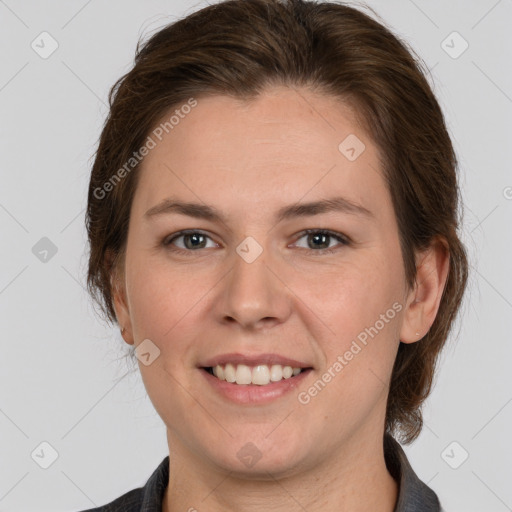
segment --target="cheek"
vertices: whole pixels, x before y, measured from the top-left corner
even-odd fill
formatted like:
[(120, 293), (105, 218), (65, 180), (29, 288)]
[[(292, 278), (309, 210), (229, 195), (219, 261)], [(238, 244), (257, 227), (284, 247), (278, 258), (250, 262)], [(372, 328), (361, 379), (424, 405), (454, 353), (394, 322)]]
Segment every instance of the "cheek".
[(310, 411), (321, 410), (324, 418), (332, 419), (329, 428), (336, 437), (338, 425), (344, 425), (349, 431), (363, 427), (369, 416), (376, 414), (383, 414), (385, 407), (385, 400), (398, 344), (397, 337), (398, 312), (400, 304), (396, 303), (391, 280), (375, 279), (368, 272), (358, 274), (353, 272), (330, 280), (329, 292), (323, 295), (323, 301), (317, 296), (315, 310), (320, 311), (321, 323), (329, 326), (329, 330), (319, 327), (324, 334), (323, 338), (318, 336), (325, 361), (319, 370), (315, 382), (310, 383), (310, 387), (302, 390), (301, 404), (310, 399)]
[(130, 309), (135, 336), (137, 341), (146, 338), (159, 340), (163, 343), (172, 337), (174, 342), (179, 340), (175, 336), (178, 330), (183, 334), (183, 327), (192, 321), (196, 313), (200, 308), (200, 300), (211, 286), (204, 280), (206, 276), (191, 272), (184, 266), (180, 269), (161, 258), (134, 261), (130, 271), (127, 276), (128, 294), (130, 298)]
[(391, 267), (380, 262), (375, 258), (368, 258), (366, 264), (361, 257), (357, 265), (340, 266), (333, 273), (317, 274), (316, 278), (296, 282), (296, 293), (303, 296), (309, 307), (315, 313), (309, 315), (309, 327), (321, 345), (324, 358), (323, 372), (330, 372), (325, 379), (336, 383), (331, 387), (338, 396), (343, 395), (350, 402), (354, 396), (367, 394), (371, 396), (380, 393), (383, 383), (389, 380), (398, 344), (398, 336), (402, 305), (399, 300), (400, 280), (395, 278), (392, 272), (383, 270)]
[(378, 258), (368, 253), (366, 258), (361, 257), (355, 262), (347, 262), (328, 269), (302, 269), (293, 276), (289, 276), (291, 287), (299, 298), (306, 302), (317, 317), (317, 322), (323, 322), (329, 329), (325, 332), (330, 334), (329, 338), (334, 338), (343, 349), (343, 343), (355, 336), (365, 328), (373, 324), (390, 308), (397, 297), (398, 286), (389, 271), (383, 270), (387, 267), (380, 262)]
[(133, 264), (127, 276), (132, 324), (136, 346), (146, 339), (151, 340), (158, 348), (159, 354), (148, 366), (138, 361), (141, 375), (150, 400), (161, 417), (167, 419), (166, 424), (185, 429), (187, 422), (178, 415), (172, 414), (173, 410), (192, 411), (198, 406), (193, 390), (185, 391), (183, 387), (187, 371), (183, 361), (188, 360), (188, 355), (193, 337), (198, 335), (198, 323), (195, 316), (200, 306), (199, 300), (204, 294), (204, 280), (202, 285), (192, 276), (171, 271), (167, 263), (143, 261), (138, 265)]

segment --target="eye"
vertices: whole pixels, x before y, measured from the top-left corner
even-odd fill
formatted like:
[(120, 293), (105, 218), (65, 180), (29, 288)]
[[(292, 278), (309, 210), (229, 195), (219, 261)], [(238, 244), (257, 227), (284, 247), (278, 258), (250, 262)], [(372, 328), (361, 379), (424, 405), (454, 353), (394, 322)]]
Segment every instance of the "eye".
[[(196, 249), (201, 249), (205, 248), (205, 240), (211, 237), (199, 231), (193, 230), (185, 230), (172, 235), (170, 238), (168, 237), (162, 242), (164, 246), (169, 247), (169, 250), (179, 253), (188, 253), (192, 252)], [(183, 249), (174, 247), (173, 244), (176, 240), (182, 238), (183, 238), (185, 243)]]
[[(188, 255), (196, 250), (207, 248), (205, 245), (207, 240), (212, 238), (202, 232), (195, 230), (185, 230), (166, 237), (162, 242), (163, 245), (173, 252)], [(336, 252), (340, 248), (328, 248), (330, 239), (335, 239), (343, 246), (350, 244), (350, 240), (345, 236), (340, 233), (328, 230), (316, 229), (309, 229), (302, 232), (299, 239), (306, 237), (313, 241), (312, 245), (308, 244), (310, 250), (315, 253), (319, 254), (332, 253)], [(181, 247), (175, 245), (175, 241), (182, 238), (185, 246)], [(323, 247), (327, 244), (327, 248)]]
[(340, 242), (342, 246), (349, 245), (350, 242), (348, 238), (340, 233), (334, 232), (329, 230), (309, 229), (302, 232), (302, 234), (299, 239), (306, 237), (312, 241), (312, 245), (308, 243), (308, 248), (313, 247), (312, 251), (318, 254), (332, 253), (336, 252), (339, 248), (331, 249), (333, 248), (324, 248), (325, 245), (329, 246), (329, 240), (334, 238)]

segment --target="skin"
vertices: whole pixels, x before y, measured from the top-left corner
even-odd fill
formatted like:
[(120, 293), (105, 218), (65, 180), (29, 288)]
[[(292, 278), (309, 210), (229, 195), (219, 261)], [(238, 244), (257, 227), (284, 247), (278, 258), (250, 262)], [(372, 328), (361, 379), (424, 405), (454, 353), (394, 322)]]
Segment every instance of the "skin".
[[(198, 104), (142, 161), (140, 181), (133, 200), (124, 265), (116, 280), (115, 309), (126, 343), (137, 345), (149, 338), (161, 352), (149, 366), (138, 362), (147, 393), (166, 426), (170, 457), (170, 480), (163, 503), (163, 511), (310, 511), (393, 512), (398, 489), (385, 464), (382, 441), (389, 380), (400, 341), (412, 344), (425, 335), (435, 319), (448, 271), (449, 256), (442, 243), (434, 244), (418, 257), (416, 288), (407, 290), (393, 205), (381, 173), (378, 150), (356, 121), (350, 108), (336, 99), (304, 89), (273, 87), (250, 103), (223, 96), (197, 98)], [(273, 352), (309, 363), (313, 370), (297, 389), (267, 405), (236, 405), (217, 394), (200, 373), (199, 361), (228, 352), (256, 353)], [(396, 301), (402, 308), (306, 406), (296, 397), (319, 379), (365, 328), (374, 324)], [(336, 196), (341, 195), (372, 210), (374, 218), (335, 211), (276, 223), (273, 215), (282, 206)], [(144, 218), (144, 212), (172, 194), (179, 199), (213, 205), (227, 217), (225, 224), (173, 213)], [(355, 134), (367, 147), (355, 161), (349, 161), (337, 147), (350, 134)], [(253, 237), (264, 251), (249, 264), (235, 250), (247, 236)], [(300, 233), (307, 228), (329, 229), (351, 238), (346, 246), (334, 238), (319, 239)], [(197, 249), (193, 241), (182, 236), (166, 247), (163, 242), (182, 229), (196, 229), (207, 235)], [(263, 456), (251, 467), (244, 465), (236, 453), (250, 441)], [(188, 251), (187, 255), (172, 252), (172, 247)], [(334, 253), (318, 254), (325, 247), (333, 249)]]

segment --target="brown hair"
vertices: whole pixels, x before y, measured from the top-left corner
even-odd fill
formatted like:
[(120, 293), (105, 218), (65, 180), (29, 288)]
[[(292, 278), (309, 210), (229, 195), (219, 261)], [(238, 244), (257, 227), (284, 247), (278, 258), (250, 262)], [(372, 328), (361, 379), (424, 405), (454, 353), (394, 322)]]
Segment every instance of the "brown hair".
[(390, 191), (396, 216), (407, 283), (412, 289), (416, 276), (415, 251), (425, 248), (439, 236), (447, 242), (450, 258), (449, 274), (435, 321), (423, 339), (411, 344), (400, 343), (391, 379), (386, 414), (385, 431), (401, 437), (402, 442), (409, 443), (419, 435), (423, 424), (421, 406), (431, 390), (438, 356), (447, 339), (462, 301), (468, 275), (468, 263), (465, 249), (457, 234), (460, 202), (456, 171), (457, 161), (440, 107), (425, 77), (421, 61), (408, 46), (381, 24), (359, 10), (341, 3), (298, 0), (227, 0), (206, 7), (161, 29), (142, 45), (138, 42), (134, 67), (114, 84), (109, 95), (110, 111), (101, 134), (90, 180), (86, 220), (90, 249), (87, 283), (89, 291), (110, 322), (116, 319), (112, 301), (112, 271), (123, 272), (130, 209), (137, 183), (137, 162), (130, 160), (143, 145), (150, 131), (168, 110), (204, 95), (226, 95), (246, 99), (254, 98), (269, 85), (306, 86), (336, 97), (353, 107), (361, 123), (380, 151), (384, 175)]

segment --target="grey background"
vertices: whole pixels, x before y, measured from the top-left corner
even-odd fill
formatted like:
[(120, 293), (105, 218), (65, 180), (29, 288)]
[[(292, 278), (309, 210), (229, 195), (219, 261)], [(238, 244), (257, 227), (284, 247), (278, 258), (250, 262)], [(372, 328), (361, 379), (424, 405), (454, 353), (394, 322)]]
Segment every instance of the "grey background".
[[(87, 257), (84, 212), (90, 164), (106, 113), (107, 92), (114, 81), (131, 68), (136, 42), (172, 21), (207, 4), (189, 1), (125, 0), (54, 1), (0, 0), (0, 227), (0, 309), (2, 332), (0, 366), (0, 511), (73, 511), (103, 504), (144, 483), (168, 451), (163, 424), (147, 396), (138, 372), (130, 373), (131, 363), (123, 357), (128, 348), (117, 331), (101, 323), (84, 288)], [(509, 164), (512, 102), (511, 43), (512, 1), (377, 0), (368, 2), (396, 34), (408, 41), (432, 70), (433, 87), (444, 111), (459, 157), (465, 210), (463, 237), (471, 258), (471, 278), (460, 318), (446, 348), (433, 393), (425, 406), (425, 427), (418, 441), (404, 448), (418, 476), (437, 492), (447, 512), (500, 512), (512, 509), (511, 462), (512, 382), (510, 369), (512, 314), (512, 277), (509, 269), (512, 244), (512, 175)], [(46, 30), (60, 46), (45, 60), (30, 47)], [(58, 250), (43, 263), (34, 253), (46, 236)], [(40, 443), (48, 442), (59, 456), (47, 470), (39, 466), (51, 450)], [(448, 36), (456, 30), (470, 46), (456, 59), (462, 40)], [(197, 501), (197, 510), (208, 510), (208, 501)], [(463, 457), (465, 449), (469, 458), (456, 469)]]

